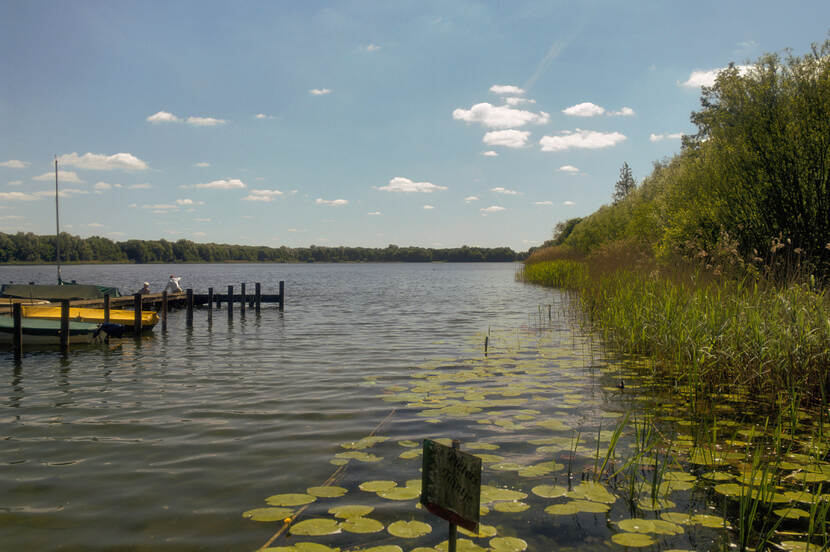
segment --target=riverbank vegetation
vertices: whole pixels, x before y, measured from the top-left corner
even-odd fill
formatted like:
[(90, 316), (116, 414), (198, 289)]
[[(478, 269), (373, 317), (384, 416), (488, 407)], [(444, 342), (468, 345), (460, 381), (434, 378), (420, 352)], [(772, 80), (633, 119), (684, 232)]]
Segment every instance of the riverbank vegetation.
[(612, 202), (589, 216), (558, 223), (552, 240), (529, 256), (521, 277), (530, 282), (577, 290), (584, 318), (601, 330), (612, 344), (624, 351), (654, 356), (656, 369), (702, 396), (736, 384), (746, 392), (767, 394), (771, 406), (796, 401), (827, 405), (830, 388), (830, 294), (826, 288), (830, 274), (830, 44), (830, 40), (801, 56), (767, 54), (748, 67), (731, 66), (720, 73), (713, 87), (703, 87), (700, 110), (690, 116), (698, 132), (684, 138), (681, 153), (658, 163), (638, 187), (618, 182)]
[[(491, 248), (467, 246), (439, 249), (390, 245), (385, 248), (342, 247), (325, 247), (313, 245), (301, 248), (253, 246), (207, 243), (198, 243), (183, 239), (173, 242), (165, 240), (130, 240), (119, 242), (96, 236), (85, 238), (62, 233), (60, 239), (61, 261), (79, 263), (148, 263), (285, 262), (514, 262), (520, 256), (508, 247)], [(0, 233), (0, 263), (17, 263), (24, 264), (54, 263), (56, 258), (55, 236), (45, 236), (19, 232), (15, 234)]]

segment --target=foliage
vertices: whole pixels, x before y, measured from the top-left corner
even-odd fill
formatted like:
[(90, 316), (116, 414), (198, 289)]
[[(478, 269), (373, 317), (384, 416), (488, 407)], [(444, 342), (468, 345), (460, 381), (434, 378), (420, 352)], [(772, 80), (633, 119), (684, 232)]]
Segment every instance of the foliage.
[[(165, 240), (129, 240), (117, 243), (105, 238), (95, 236), (85, 239), (62, 232), (61, 237), (61, 262), (122, 262), (145, 263), (210, 262), (429, 262), (434, 261), (457, 262), (512, 262), (517, 260), (517, 253), (508, 247), (488, 248), (463, 246), (459, 248), (438, 249), (390, 245), (385, 248), (339, 247), (323, 247), (314, 245), (304, 248), (249, 246), (208, 243), (197, 243), (184, 239), (173, 242)], [(0, 263), (32, 263), (55, 262), (55, 236), (40, 236), (29, 233), (19, 232), (15, 234), (0, 233)]]
[(613, 201), (615, 204), (619, 202), (629, 195), (636, 187), (636, 183), (633, 177), (631, 169), (627, 162), (624, 163), (620, 170), (620, 175), (618, 180), (615, 184), (615, 188), (613, 196)]

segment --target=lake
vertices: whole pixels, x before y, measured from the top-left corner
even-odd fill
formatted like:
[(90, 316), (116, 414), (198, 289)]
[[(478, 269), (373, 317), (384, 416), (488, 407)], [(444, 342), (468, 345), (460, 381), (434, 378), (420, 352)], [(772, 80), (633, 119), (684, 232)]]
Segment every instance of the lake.
[[(699, 428), (712, 429), (669, 392), (639, 374), (648, 362), (614, 355), (570, 313), (570, 296), (515, 281), (516, 264), (338, 264), (96, 265), (63, 267), (63, 279), (113, 285), (134, 293), (146, 279), (157, 292), (173, 272), (197, 292), (262, 282), (264, 293), (275, 293), (278, 281), (285, 280), (286, 311), (264, 304), (261, 314), (215, 311), (209, 326), (205, 309), (196, 309), (193, 328), (186, 328), (184, 311), (172, 311), (166, 333), (158, 326), (151, 334), (103, 346), (75, 347), (66, 358), (55, 351), (29, 352), (18, 367), (7, 350), (0, 353), (4, 373), (0, 398), (0, 542), (3, 550), (256, 550), (281, 530), (283, 517), (298, 516), (290, 532), (273, 539), (273, 548), (309, 541), (346, 551), (396, 545), (407, 552), (430, 550), (447, 538), (447, 523), (417, 507), (422, 439), (461, 439), (461, 449), (483, 456), (482, 531), (460, 550), (518, 550), (515, 539), (526, 541), (530, 550), (623, 550), (622, 545), (691, 550), (713, 550), (732, 529), (735, 505), (713, 491), (715, 482), (737, 478), (735, 466), (699, 458), (706, 445)], [(0, 267), (0, 282), (53, 282), (54, 267)], [(368, 516), (343, 520), (333, 508), (348, 505), (374, 509)], [(404, 537), (396, 520), (426, 523)], [(657, 520), (647, 531), (630, 518)], [(601, 484), (592, 481), (597, 472), (607, 475)]]

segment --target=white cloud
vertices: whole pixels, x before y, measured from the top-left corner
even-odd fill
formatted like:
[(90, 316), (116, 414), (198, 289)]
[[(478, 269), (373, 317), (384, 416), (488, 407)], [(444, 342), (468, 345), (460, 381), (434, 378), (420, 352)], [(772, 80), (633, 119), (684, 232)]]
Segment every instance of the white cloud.
[(96, 183), (93, 187), (95, 191), (95, 193), (99, 194), (110, 190), (114, 188), (120, 188), (124, 187), (120, 184), (112, 184), (105, 182), (101, 181)]
[(180, 206), (187, 205), (194, 205), (194, 201), (192, 199), (186, 198), (182, 198), (184, 199), (176, 199), (176, 204)]
[(488, 131), (482, 139), (483, 143), (492, 146), (500, 146), (512, 148), (521, 148), (526, 146), (530, 132), (526, 131), (510, 130)]
[(571, 149), (577, 148), (582, 149), (599, 149), (607, 147), (611, 147), (625, 140), (626, 136), (618, 132), (601, 132), (577, 129), (574, 131), (564, 131), (560, 136), (543, 136), (539, 143), (542, 147), (542, 151), (551, 152), (565, 151)]
[(489, 157), (494, 157), (498, 156), (498, 153), (496, 151), (490, 150), (489, 151), (485, 151), (481, 153), (483, 154), (481, 155)]
[(379, 211), (375, 211), (371, 212), (366, 213), (371, 216), (377, 216), (381, 215), (381, 212)]
[(139, 183), (141, 184), (136, 184), (128, 186), (128, 189), (149, 189), (153, 187), (151, 184), (147, 183)]
[(546, 206), (552, 206), (554, 202), (550, 201), (538, 201), (534, 203), (535, 205)]
[(177, 116), (171, 113), (164, 111), (160, 111), (148, 117), (147, 116), (146, 121), (154, 124), (161, 123), (177, 123), (181, 121)]
[(501, 187), (495, 187), (490, 190), (493, 192), (498, 193), (506, 195), (520, 195), (520, 192), (508, 189)]
[(525, 98), (517, 97), (508, 97), (503, 99), (506, 105), (513, 106), (519, 105), (525, 103), (530, 103), (534, 104), (537, 102), (534, 100)]
[(249, 195), (241, 199), (247, 201), (270, 202), (276, 198), (283, 195), (283, 192), (278, 190), (260, 189), (252, 189)]
[(58, 160), (60, 164), (76, 167), (80, 169), (91, 170), (145, 170), (149, 167), (146, 162), (129, 153), (117, 153), (109, 156), (102, 154), (87, 153), (81, 156), (74, 152), (73, 153), (61, 155)]
[(116, 237), (124, 236), (125, 234), (124, 232), (118, 231), (111, 231), (113, 232), (108, 232), (107, 236), (108, 235)]
[(501, 206), (494, 205), (492, 206), (480, 209), (480, 210), (483, 214), (487, 214), (499, 212), (505, 210), (505, 208)]
[(185, 189), (189, 188), (206, 189), (220, 189), (225, 190), (246, 188), (245, 184), (239, 179), (220, 179), (222, 180), (217, 180), (206, 183), (201, 183), (193, 185), (183, 185), (179, 188)]
[(325, 95), (329, 94), (333, 91), (332, 90), (327, 88), (324, 88), (320, 89), (310, 89), (309, 92), (312, 95), (318, 96), (321, 95)]
[(561, 172), (574, 173), (578, 173), (579, 171), (580, 170), (576, 167), (571, 165), (564, 165), (560, 167), (557, 170)]
[[(82, 183), (83, 182), (74, 171), (70, 171), (58, 170), (59, 182)], [(40, 181), (54, 181), (55, 177), (55, 173), (51, 171), (32, 178), (33, 180)]]
[(448, 187), (435, 185), (429, 182), (416, 182), (404, 177), (395, 177), (390, 180), (388, 185), (377, 188), (382, 191), (394, 192), (413, 193), (419, 192), (422, 193), (430, 193), (437, 190), (446, 190)]
[(423, 205), (423, 209), (426, 210), (431, 210), (435, 209), (435, 207), (431, 205), (427, 204), (425, 205)]
[(0, 163), (0, 166), (10, 168), (16, 168), (16, 169), (29, 167), (32, 163), (13, 159), (5, 162)]
[(226, 124), (227, 120), (210, 117), (205, 117), (191, 116), (186, 119), (186, 123), (193, 126), (216, 126)]
[(661, 134), (657, 134), (651, 133), (649, 139), (652, 142), (657, 142), (661, 141), (665, 139), (674, 140), (681, 139), (684, 133)]
[(564, 207), (565, 206), (574, 206), (575, 204), (575, 202), (568, 200), (567, 200), (563, 202)]
[(319, 205), (338, 206), (343, 206), (349, 204), (348, 200), (342, 199), (329, 200), (325, 200), (321, 198), (316, 198), (315, 203)]
[(85, 226), (96, 228), (100, 228), (104, 227), (104, 225), (100, 223), (94, 222), (90, 223), (89, 223)]
[[(89, 193), (88, 191), (80, 189), (74, 188), (62, 188), (59, 192), (59, 197), (63, 198), (67, 198), (76, 195), (84, 195)], [(42, 190), (34, 193), (36, 194), (33, 195), (50, 198), (54, 197), (54, 191), (50, 190)]]
[(572, 106), (562, 110), (562, 113), (570, 116), (587, 117), (591, 117), (605, 114), (606, 110), (602, 107), (589, 102), (584, 102)]
[(259, 113), (254, 116), (258, 120), (272, 120), (277, 118), (274, 116), (263, 113)]
[(608, 113), (611, 115), (618, 116), (631, 116), (635, 115), (635, 111), (632, 108), (628, 107), (623, 107), (620, 111), (612, 112)]
[(377, 51), (381, 49), (381, 47), (372, 43), (371, 43), (366, 46), (362, 48), (367, 52), (373, 52)]
[(468, 110), (458, 108), (453, 111), (453, 118), (470, 123), (480, 123), (484, 126), (490, 128), (504, 129), (524, 126), (529, 123), (538, 124), (546, 124), (549, 120), (549, 114), (545, 112), (535, 113), (529, 111), (516, 109), (509, 106), (496, 106), (485, 102), (474, 105)]
[(0, 200), (9, 201), (32, 201), (40, 199), (40, 197), (36, 195), (13, 191), (14, 192), (0, 192)]
[(194, 164), (194, 167), (205, 168), (209, 167), (211, 166), (209, 162), (198, 162)]
[(475, 196), (469, 196), (463, 199), (467, 203), (480, 200), (479, 199), (479, 197)]
[(513, 85), (494, 85), (490, 87), (490, 91), (494, 93), (499, 95), (514, 96), (519, 96), (525, 94), (525, 90)]
[(11, 180), (13, 181), (8, 181), (7, 184), (9, 186), (19, 186), (23, 184), (23, 181), (21, 180)]
[[(717, 68), (719, 69), (707, 70), (693, 70), (688, 79), (684, 82), (679, 84), (686, 87), (695, 88), (705, 86), (709, 87), (714, 86), (718, 74), (726, 68)], [(752, 66), (746, 65), (736, 66), (740, 75), (744, 76), (751, 70)]]
[(146, 204), (141, 206), (141, 208), (146, 209), (150, 209), (157, 213), (171, 211), (177, 211), (179, 208), (179, 206), (175, 204)]

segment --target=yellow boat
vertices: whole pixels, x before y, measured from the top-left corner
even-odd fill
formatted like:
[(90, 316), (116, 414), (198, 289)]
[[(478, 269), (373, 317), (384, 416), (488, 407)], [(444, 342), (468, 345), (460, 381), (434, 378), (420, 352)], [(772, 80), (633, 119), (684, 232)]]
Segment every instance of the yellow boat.
[[(30, 318), (61, 320), (61, 306), (22, 305), (22, 316)], [(104, 309), (73, 307), (69, 307), (69, 320), (74, 320), (93, 323), (105, 323)], [(119, 309), (110, 309), (110, 323), (124, 325), (126, 330), (134, 331), (135, 315), (134, 311)], [(142, 330), (151, 330), (159, 320), (158, 313), (151, 311), (142, 312)]]

